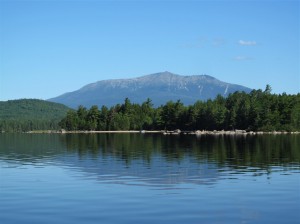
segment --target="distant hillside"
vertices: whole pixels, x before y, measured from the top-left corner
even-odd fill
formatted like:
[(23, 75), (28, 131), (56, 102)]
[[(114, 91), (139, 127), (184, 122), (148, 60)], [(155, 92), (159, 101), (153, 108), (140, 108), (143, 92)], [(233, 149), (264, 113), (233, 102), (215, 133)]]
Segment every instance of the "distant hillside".
[(214, 99), (219, 93), (223, 96), (228, 96), (228, 94), (238, 91), (242, 91), (249, 93), (252, 89), (242, 86), (223, 82), (213, 77), (206, 75), (184, 76), (177, 75), (169, 72), (163, 72), (130, 79), (125, 79), (105, 80), (90, 84), (87, 85), (80, 89), (73, 92), (66, 93), (60, 96), (48, 100), (53, 102), (62, 103), (72, 108), (76, 108), (80, 105), (87, 107), (94, 105), (103, 106), (101, 105), (112, 106), (123, 102), (126, 97), (130, 99), (133, 103), (142, 103), (148, 98), (150, 98), (155, 106), (159, 106), (171, 100), (174, 101), (180, 100), (186, 105), (194, 104), (198, 100)]
[(47, 101), (34, 99), (22, 99), (18, 100), (0, 101), (0, 131), (19, 131), (42, 130), (56, 129), (60, 127), (58, 127), (58, 122), (66, 115), (67, 111), (71, 109), (64, 105)]

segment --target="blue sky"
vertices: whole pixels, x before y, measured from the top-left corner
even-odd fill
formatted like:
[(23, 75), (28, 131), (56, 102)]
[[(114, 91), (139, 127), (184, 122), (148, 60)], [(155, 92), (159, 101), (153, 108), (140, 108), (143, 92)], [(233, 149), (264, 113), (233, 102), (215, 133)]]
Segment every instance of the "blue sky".
[(73, 1), (68, 0), (28, 1), (0, 0), (0, 100), (27, 98), (47, 99), (67, 92), (76, 90), (89, 83), (105, 79), (130, 78), (165, 71), (183, 75), (192, 75), (205, 74), (213, 76), (223, 81), (238, 84), (257, 89), (264, 89), (267, 83), (271, 85), (274, 93), (287, 93), (294, 94), (300, 92), (300, 55), (299, 36), (300, 6), (299, 1), (280, 0), (200, 1), (171, 1), (99, 1), (101, 0)]

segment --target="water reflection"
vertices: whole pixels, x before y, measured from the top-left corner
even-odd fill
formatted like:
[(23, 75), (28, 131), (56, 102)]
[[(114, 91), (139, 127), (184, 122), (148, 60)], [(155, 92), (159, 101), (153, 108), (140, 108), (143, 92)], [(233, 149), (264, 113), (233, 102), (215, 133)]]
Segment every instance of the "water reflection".
[(186, 135), (176, 136), (165, 136), (158, 134), (70, 134), (63, 135), (57, 134), (0, 134), (0, 160), (12, 166), (22, 166), (29, 164), (42, 167), (48, 164), (52, 164), (75, 170), (84, 178), (89, 178), (100, 181), (129, 184), (145, 184), (159, 186), (182, 183), (211, 184), (222, 178), (233, 178), (239, 174), (248, 174), (254, 176), (266, 175), (267, 179), (272, 172), (282, 171), (299, 172), (300, 156), (300, 136), (292, 135), (238, 136), (203, 136), (199, 137)]
[(163, 136), (158, 134), (154, 135), (126, 134), (85, 134), (79, 135), (71, 134), (69, 135), (60, 135), (59, 139), (63, 146), (69, 151), (78, 152), (78, 156), (88, 155), (92, 157), (107, 156), (112, 156), (120, 159), (129, 165), (133, 159), (142, 159), (150, 164), (153, 156), (158, 155), (163, 157), (168, 161), (180, 161), (186, 157), (192, 157), (200, 162), (204, 160), (210, 161), (219, 164), (229, 164), (233, 166), (250, 166), (265, 167), (269, 165), (282, 165), (294, 162), (299, 162), (300, 154), (300, 136), (296, 135), (288, 135), (242, 136), (204, 136), (196, 138), (195, 136)]

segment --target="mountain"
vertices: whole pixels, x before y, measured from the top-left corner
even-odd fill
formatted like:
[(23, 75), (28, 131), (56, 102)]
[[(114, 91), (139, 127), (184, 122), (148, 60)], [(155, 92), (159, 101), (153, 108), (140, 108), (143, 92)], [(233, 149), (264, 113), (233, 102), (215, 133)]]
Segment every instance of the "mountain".
[(0, 101), (0, 131), (19, 131), (42, 130), (55, 129), (59, 128), (58, 123), (61, 119), (65, 117), (70, 108), (64, 105), (47, 101), (34, 99), (22, 99), (18, 100)]
[(214, 99), (219, 94), (225, 96), (236, 91), (241, 91), (250, 92), (252, 89), (242, 86), (223, 82), (213, 77), (206, 75), (184, 76), (178, 75), (168, 72), (163, 72), (130, 79), (123, 79), (105, 80), (86, 85), (80, 89), (73, 92), (66, 93), (57, 97), (49, 99), (49, 101), (65, 104), (70, 107), (75, 108), (81, 105), (88, 107), (95, 105), (101, 106), (105, 105), (109, 107), (123, 102), (126, 97), (130, 99), (132, 103), (143, 103), (147, 98), (151, 99), (154, 106), (159, 106), (171, 100), (176, 101), (180, 99), (185, 105), (193, 104), (198, 100)]

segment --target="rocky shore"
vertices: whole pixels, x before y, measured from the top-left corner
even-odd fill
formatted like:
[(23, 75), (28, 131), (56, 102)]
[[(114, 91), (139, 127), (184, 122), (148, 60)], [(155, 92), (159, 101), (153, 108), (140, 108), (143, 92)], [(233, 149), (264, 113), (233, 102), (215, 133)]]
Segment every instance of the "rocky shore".
[(293, 132), (281, 131), (273, 131), (269, 132), (261, 131), (251, 131), (241, 130), (223, 131), (225, 130), (219, 131), (201, 131), (197, 130), (199, 131), (192, 132), (189, 134), (202, 135), (254, 135), (271, 134), (300, 134), (300, 132), (298, 131)]
[(60, 131), (54, 130), (50, 130), (32, 131), (26, 132), (29, 133), (52, 133), (65, 134), (74, 133), (72, 134), (79, 133), (87, 134), (92, 133), (140, 133), (144, 134), (151, 133), (159, 133), (165, 135), (256, 135), (271, 134), (275, 135), (282, 134), (300, 134), (300, 131), (295, 131), (291, 132), (285, 131), (273, 131), (269, 132), (261, 131), (254, 131), (238, 130), (224, 131), (226, 130), (216, 131), (218, 130), (210, 131), (205, 130), (187, 131), (183, 131), (178, 129), (170, 131), (168, 130), (140, 130), (142, 131), (134, 130), (130, 130), (108, 131), (74, 131), (58, 130)]

